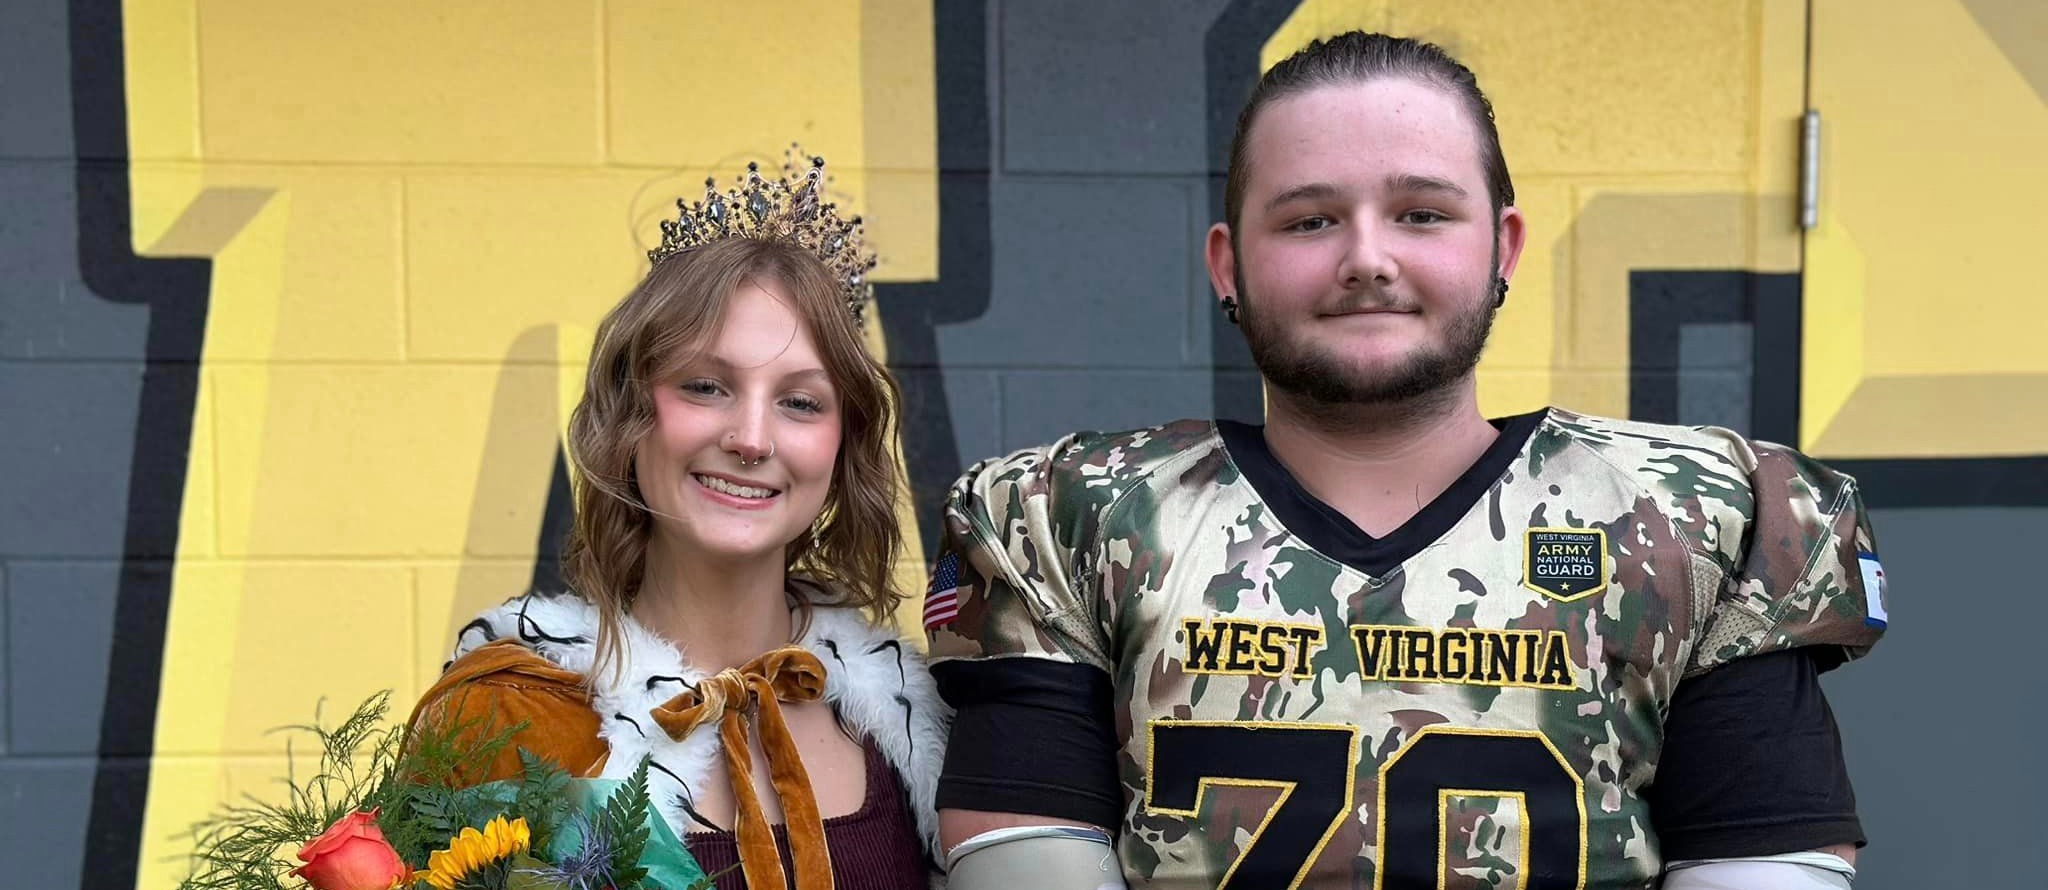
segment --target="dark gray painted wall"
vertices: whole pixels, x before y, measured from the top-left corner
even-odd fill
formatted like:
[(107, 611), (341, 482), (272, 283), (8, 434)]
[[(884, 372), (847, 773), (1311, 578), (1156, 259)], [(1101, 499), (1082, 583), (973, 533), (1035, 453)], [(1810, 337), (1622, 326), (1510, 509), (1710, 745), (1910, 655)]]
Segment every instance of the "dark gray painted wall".
[(116, 599), (123, 560), (129, 478), (144, 371), (147, 309), (104, 300), (83, 282), (77, 240), (77, 161), (73, 141), (67, 6), (56, 0), (18, 0), (0, 5), (0, 222), (0, 469), (0, 611), (5, 635), (0, 643), (0, 819), (0, 855), (10, 888), (79, 887), (96, 773)]

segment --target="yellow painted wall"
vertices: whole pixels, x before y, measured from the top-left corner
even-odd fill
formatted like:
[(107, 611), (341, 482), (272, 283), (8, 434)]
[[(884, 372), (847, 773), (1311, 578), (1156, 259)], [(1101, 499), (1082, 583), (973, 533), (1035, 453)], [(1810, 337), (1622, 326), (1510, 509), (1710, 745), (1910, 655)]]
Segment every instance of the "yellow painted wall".
[(1829, 456), (1904, 457), (2048, 454), (2048, 318), (2041, 309), (2048, 292), (2039, 264), (2048, 191), (2048, 88), (2048, 4), (2023, 0), (1885, 0), (1881, 2), (1815, 1), (1812, 93), (1823, 120), (1820, 223), (1811, 233), (1804, 275), (1806, 386), (1801, 438), (1815, 451)]

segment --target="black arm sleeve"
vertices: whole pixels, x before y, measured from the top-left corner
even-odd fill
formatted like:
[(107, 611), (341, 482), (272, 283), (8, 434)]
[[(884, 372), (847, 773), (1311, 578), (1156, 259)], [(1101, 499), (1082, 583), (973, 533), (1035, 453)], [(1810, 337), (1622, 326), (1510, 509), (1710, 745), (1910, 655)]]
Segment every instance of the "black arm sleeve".
[(937, 807), (1049, 816), (1113, 829), (1122, 822), (1124, 799), (1117, 773), (1109, 676), (1094, 667), (1027, 657), (942, 662), (931, 668), (941, 695), (956, 711), (937, 794)]
[(1644, 793), (1666, 860), (1759, 856), (1807, 850), (1838, 844), (1864, 842), (1834, 718), (1821, 690), (1814, 654), (1803, 648), (1737, 659), (1679, 684), (1665, 723), (1665, 743), (1654, 780)]

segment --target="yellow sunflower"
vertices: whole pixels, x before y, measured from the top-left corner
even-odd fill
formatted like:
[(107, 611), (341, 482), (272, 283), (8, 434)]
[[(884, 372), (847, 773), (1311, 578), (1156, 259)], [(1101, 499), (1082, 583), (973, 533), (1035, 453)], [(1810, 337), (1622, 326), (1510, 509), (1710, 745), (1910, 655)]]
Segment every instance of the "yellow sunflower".
[(508, 822), (501, 816), (490, 821), (481, 832), (472, 827), (465, 827), (457, 837), (453, 838), (449, 849), (431, 852), (427, 871), (414, 875), (416, 879), (423, 878), (439, 890), (452, 890), (460, 881), (482, 869), (518, 854), (528, 852), (530, 845), (530, 829), (523, 817)]

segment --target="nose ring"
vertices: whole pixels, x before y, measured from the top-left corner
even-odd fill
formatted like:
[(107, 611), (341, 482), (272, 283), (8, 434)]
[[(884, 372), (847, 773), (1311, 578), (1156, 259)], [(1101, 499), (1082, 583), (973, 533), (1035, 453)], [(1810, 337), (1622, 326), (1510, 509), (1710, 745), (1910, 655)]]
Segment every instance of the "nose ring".
[(751, 461), (739, 458), (738, 463), (743, 466), (757, 466), (763, 463), (769, 458), (773, 457), (776, 452), (776, 444), (771, 442), (770, 450), (765, 454)]

